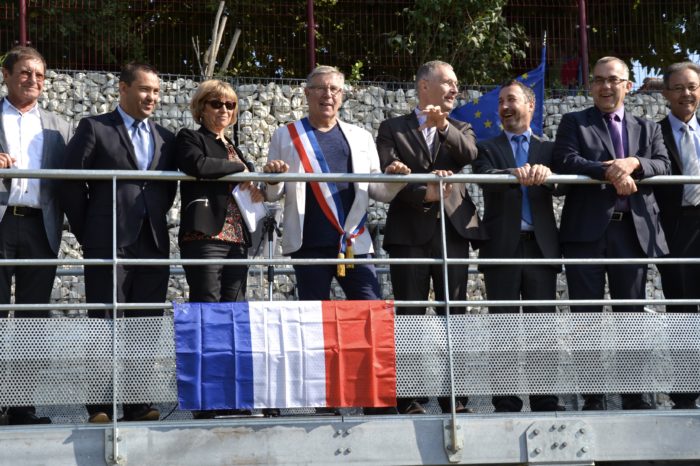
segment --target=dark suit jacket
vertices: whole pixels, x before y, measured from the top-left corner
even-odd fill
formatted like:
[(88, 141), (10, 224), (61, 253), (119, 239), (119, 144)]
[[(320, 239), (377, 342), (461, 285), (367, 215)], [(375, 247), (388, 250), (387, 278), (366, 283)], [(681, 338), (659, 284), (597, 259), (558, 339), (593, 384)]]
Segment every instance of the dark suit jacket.
[[(520, 240), (521, 222), (522, 190), (519, 184), (481, 184), (484, 200), (484, 212), (482, 225), (490, 239), (482, 243), (479, 252), (481, 258), (514, 258)], [(550, 185), (529, 186), (527, 190), (532, 212), (535, 237), (544, 258), (559, 258), (561, 254), (556, 223), (553, 211), (552, 197), (553, 189)], [(516, 167), (515, 158), (510, 144), (504, 132), (497, 137), (478, 143), (479, 154), (473, 165), (474, 174), (511, 174)], [(553, 143), (544, 141), (533, 134), (530, 140), (528, 158), (530, 165), (539, 164), (551, 167), (551, 160)]]
[[(395, 160), (401, 161), (409, 167), (414, 174), (427, 173), (437, 169), (451, 170), (456, 174), (477, 157), (477, 151), (474, 134), (469, 124), (449, 118), (450, 126), (445, 137), (437, 132), (432, 155), (419, 128), (417, 116), (412, 112), (409, 114), (385, 120), (380, 125), (376, 142), (381, 165), (383, 170)], [(412, 246), (426, 244), (437, 232), (437, 218), (440, 207), (440, 202), (423, 203), (427, 188), (425, 184), (408, 183), (390, 203), (384, 239), (384, 249), (394, 245)], [(451, 195), (445, 199), (445, 212), (451, 223), (459, 234), (466, 239), (475, 240), (484, 239), (476, 209), (463, 183), (454, 185)]]
[[(66, 144), (70, 138), (71, 124), (54, 114), (40, 108), (39, 110), (43, 131), (42, 169), (62, 169), (66, 150)], [(62, 234), (64, 214), (58, 199), (61, 188), (61, 180), (44, 178), (40, 182), (40, 200), (45, 230), (49, 244), (54, 253), (58, 254)], [(9, 198), (11, 179), (5, 177), (0, 185), (0, 220), (3, 219)], [(0, 152), (7, 152), (8, 148), (2, 123), (2, 114), (3, 98), (0, 102)]]
[[(660, 211), (660, 215), (663, 228), (668, 240), (671, 241), (675, 234), (681, 212), (684, 184), (665, 184), (663, 185), (654, 185), (654, 192)], [(668, 151), (671, 164), (671, 175), (683, 175), (682, 169), (683, 165), (675, 140), (669, 119), (667, 117), (659, 122), (666, 147)]]
[[(244, 171), (248, 167), (245, 163), (228, 160), (228, 152), (223, 142), (216, 139), (216, 135), (202, 126), (198, 131), (186, 129), (180, 130), (176, 138), (176, 159), (178, 168), (188, 175), (204, 179), (215, 179), (226, 175)], [(213, 235), (220, 232), (224, 224), (228, 202), (231, 196), (231, 190), (236, 184), (220, 182), (192, 182), (182, 181), (181, 186), (181, 214), (180, 235), (190, 232), (198, 231), (208, 235)], [(234, 146), (240, 159), (244, 160), (241, 152)]]
[[(166, 255), (169, 251), (169, 241), (166, 215), (173, 203), (177, 188), (177, 182), (145, 180), (122, 180), (117, 183), (117, 247), (127, 247), (136, 241), (142, 228), (150, 228), (158, 250)], [(82, 119), (68, 146), (64, 167), (68, 169), (103, 170), (137, 170), (137, 160), (130, 137), (119, 113), (115, 110), (110, 113)], [(112, 248), (112, 181), (89, 180), (66, 183), (62, 197), (65, 210), (73, 232), (83, 248), (90, 249)], [(173, 147), (174, 139), (173, 133), (149, 120), (150, 129), (154, 139), (154, 155), (149, 170), (175, 171), (175, 163)]]
[[(603, 181), (605, 169), (604, 161), (614, 159), (614, 148), (601, 112), (593, 107), (585, 110), (564, 115), (558, 128), (552, 159), (552, 168), (555, 173), (584, 175)], [(563, 210), (560, 231), (560, 241), (565, 242), (585, 242), (599, 240), (606, 230), (613, 212), (617, 195), (614, 187), (610, 184), (595, 185), (570, 185)], [(624, 118), (628, 136), (629, 156), (636, 156), (642, 166), (632, 175), (636, 179), (667, 174), (670, 164), (659, 126), (655, 122), (636, 117), (627, 111)], [(658, 209), (651, 185), (638, 185), (638, 191), (629, 197), (630, 208), (640, 245), (649, 257), (658, 257), (668, 253), (667, 243), (658, 218)]]

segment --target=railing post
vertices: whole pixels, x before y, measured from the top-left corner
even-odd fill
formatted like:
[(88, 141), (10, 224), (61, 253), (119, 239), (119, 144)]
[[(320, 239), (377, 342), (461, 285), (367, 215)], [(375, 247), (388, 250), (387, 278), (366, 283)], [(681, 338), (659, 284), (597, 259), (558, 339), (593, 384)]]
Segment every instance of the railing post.
[(113, 176), (112, 179), (112, 279), (112, 362), (113, 366), (112, 397), (112, 440), (111, 445), (112, 455), (112, 464), (121, 464), (125, 461), (119, 454), (119, 433), (117, 421), (117, 321), (117, 281), (117, 181), (117, 176)]
[(450, 385), (450, 394), (451, 420), (445, 426), (449, 434), (445, 439), (445, 446), (448, 451), (448, 457), (451, 462), (459, 462), (461, 457), (460, 453), (463, 448), (463, 443), (462, 439), (458, 434), (459, 427), (457, 423), (456, 410), (456, 402), (454, 376), (454, 366), (450, 314), (450, 289), (448, 280), (449, 274), (449, 269), (447, 261), (448, 256), (446, 242), (446, 225), (444, 205), (444, 178), (441, 177), (439, 181), (440, 211), (440, 224), (442, 263), (443, 281), (443, 287), (445, 303), (445, 315), (447, 342)]

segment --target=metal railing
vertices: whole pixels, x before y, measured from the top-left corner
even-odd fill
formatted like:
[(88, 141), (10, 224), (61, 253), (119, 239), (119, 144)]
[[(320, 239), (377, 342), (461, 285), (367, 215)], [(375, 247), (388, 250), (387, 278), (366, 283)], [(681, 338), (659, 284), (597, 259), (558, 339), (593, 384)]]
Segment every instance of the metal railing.
[[(123, 259), (116, 257), (116, 196), (118, 180), (124, 179), (185, 181), (195, 179), (176, 172), (155, 172), (83, 170), (25, 170), (10, 169), (0, 171), (0, 178), (53, 178), (73, 180), (85, 180), (90, 179), (111, 180), (114, 199), (113, 208), (113, 259), (0, 259), (0, 266), (54, 265), (75, 266), (96, 265), (113, 267), (113, 302), (108, 304), (97, 303), (9, 304), (0, 305), (0, 310), (24, 311), (42, 309), (164, 309), (172, 307), (167, 303), (118, 303), (116, 295), (116, 265), (198, 265), (216, 263), (246, 265), (296, 265), (351, 263), (362, 264), (441, 264), (444, 280), (447, 284), (447, 266), (453, 264), (485, 265), (526, 264), (612, 264), (635, 263), (660, 264), (700, 263), (700, 258), (590, 259), (497, 259), (449, 258), (445, 246), (445, 218), (441, 215), (442, 258), (407, 259), (387, 258), (355, 259), (323, 259), (251, 258), (244, 260), (178, 259)], [(450, 308), (456, 306), (520, 306), (524, 301), (512, 300), (479, 300), (453, 301), (448, 298), (444, 301), (426, 300), (396, 301), (396, 305), (414, 307), (445, 306), (445, 317), (435, 317), (431, 322), (437, 322), (437, 328), (444, 324), (445, 347), (435, 351), (447, 355), (448, 391), (452, 401), (452, 430), (457, 428), (454, 400), (458, 390), (455, 378), (464, 376), (465, 360), (462, 348), (465, 344), (465, 328), (474, 325), (497, 328), (498, 316), (451, 316)], [(404, 176), (376, 174), (278, 174), (246, 173), (227, 176), (213, 182), (268, 181), (322, 181), (416, 183), (438, 182), (441, 186), (444, 182), (457, 183), (516, 183), (515, 177), (507, 175), (485, 175), (459, 174), (446, 179), (429, 174)], [(685, 299), (585, 300), (527, 300), (528, 305), (568, 306), (573, 305), (641, 305), (699, 304), (700, 300)], [(111, 331), (112, 391), (112, 403), (115, 411), (120, 399), (116, 385), (123, 362), (118, 359), (124, 356), (121, 339), (128, 335), (120, 317), (114, 316), (112, 325), (107, 328)], [(700, 183), (700, 177), (674, 176), (658, 176), (637, 182), (643, 184)], [(525, 315), (505, 317), (520, 320), (522, 329), (519, 339), (525, 344), (528, 331), (533, 332), (533, 326), (523, 326), (526, 321), (547, 323), (551, 316)], [(580, 176), (552, 175), (547, 183), (598, 184), (602, 182)], [(566, 318), (566, 328), (589, 325), (597, 320), (589, 315), (576, 314)], [(697, 377), (689, 382), (685, 379), (684, 389), (700, 389), (700, 381)], [(687, 321), (678, 320), (660, 321), (659, 325), (688, 325)], [(417, 323), (408, 316), (403, 316), (400, 325), (408, 328)], [(404, 345), (404, 364), (411, 364), (410, 345)], [(594, 348), (595, 354), (604, 354), (605, 345)], [(645, 322), (633, 316), (633, 325), (641, 325)], [(623, 322), (620, 327), (611, 327), (612, 331), (623, 333)], [(116, 416), (112, 428), (116, 437), (117, 431)], [(457, 345), (453, 340), (455, 332), (459, 335)], [(657, 388), (663, 385), (649, 382)], [(528, 393), (519, 387), (520, 393)], [(559, 348), (551, 351), (563, 351)]]

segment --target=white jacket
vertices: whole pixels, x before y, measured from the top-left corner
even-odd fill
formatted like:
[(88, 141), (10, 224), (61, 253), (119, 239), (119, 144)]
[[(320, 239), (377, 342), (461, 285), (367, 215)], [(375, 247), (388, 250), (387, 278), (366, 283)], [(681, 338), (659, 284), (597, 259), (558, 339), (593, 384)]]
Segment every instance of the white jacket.
[[(288, 255), (300, 249), (302, 244), (306, 197), (306, 182), (281, 182), (274, 185), (266, 184), (265, 193), (267, 200), (273, 201), (285, 196), (284, 209), (282, 248), (283, 254)], [(362, 128), (337, 120), (350, 148), (352, 163), (354, 173), (382, 173), (375, 143), (371, 134)], [(367, 211), (370, 198), (383, 202), (390, 202), (406, 184), (402, 183), (378, 183), (354, 182), (355, 199), (346, 218), (346, 225), (356, 224)], [(292, 141), (287, 126), (277, 128), (272, 137), (268, 154), (268, 160), (282, 160), (289, 165), (289, 173), (304, 173), (304, 169)], [(355, 254), (365, 254), (373, 252), (372, 240), (366, 227), (362, 234), (355, 238), (353, 248)]]

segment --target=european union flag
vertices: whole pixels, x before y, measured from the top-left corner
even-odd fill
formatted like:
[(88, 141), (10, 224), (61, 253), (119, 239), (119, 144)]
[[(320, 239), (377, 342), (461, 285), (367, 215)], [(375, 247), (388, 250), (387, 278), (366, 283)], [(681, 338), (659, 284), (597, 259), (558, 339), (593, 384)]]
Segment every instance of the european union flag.
[[(499, 87), (451, 111), (451, 117), (471, 124), (478, 140), (488, 139), (497, 136), (502, 130), (500, 119), (498, 115), (498, 103)], [(543, 47), (541, 63), (537, 68), (520, 76), (516, 79), (531, 87), (535, 93), (536, 99), (535, 109), (531, 126), (534, 133), (541, 137), (543, 133), (544, 95), (545, 61), (547, 49)]]

